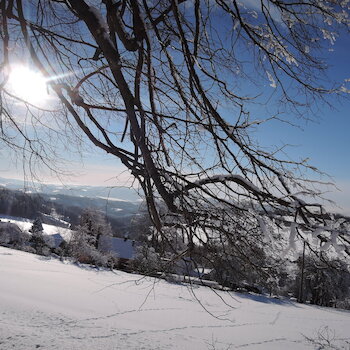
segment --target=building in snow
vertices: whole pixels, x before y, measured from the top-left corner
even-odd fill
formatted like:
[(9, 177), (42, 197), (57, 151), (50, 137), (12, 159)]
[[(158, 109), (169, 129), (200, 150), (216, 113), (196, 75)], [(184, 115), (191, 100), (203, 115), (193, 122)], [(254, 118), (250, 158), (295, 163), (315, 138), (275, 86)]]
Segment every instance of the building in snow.
[(116, 258), (118, 258), (120, 267), (125, 267), (127, 263), (135, 258), (136, 248), (142, 244), (136, 241), (125, 238), (113, 237), (102, 235), (99, 239), (99, 250), (104, 253), (113, 255)]

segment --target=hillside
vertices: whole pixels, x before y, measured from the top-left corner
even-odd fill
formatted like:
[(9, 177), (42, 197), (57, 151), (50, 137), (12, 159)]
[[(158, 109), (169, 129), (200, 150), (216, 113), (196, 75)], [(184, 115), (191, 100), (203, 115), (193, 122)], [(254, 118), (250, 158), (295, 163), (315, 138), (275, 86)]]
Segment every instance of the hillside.
[(93, 198), (104, 197), (120, 201), (124, 201), (136, 203), (142, 200), (135, 189), (121, 186), (116, 186), (114, 187), (109, 185), (103, 186), (86, 186), (55, 184), (49, 184), (39, 183), (34, 181), (24, 182), (21, 180), (12, 179), (0, 177), (0, 186), (12, 190), (19, 190), (24, 191), (27, 193), (37, 193), (46, 194), (52, 196), (63, 195), (77, 197), (84, 197)]
[[(80, 215), (85, 209), (90, 208), (103, 212), (112, 226), (114, 230), (122, 234), (130, 230), (130, 223), (133, 217), (139, 213), (142, 208), (141, 201), (130, 201), (109, 196), (105, 193), (108, 189), (105, 188), (105, 192), (101, 191), (93, 192), (76, 191), (70, 192), (78, 195), (70, 195), (59, 193), (59, 189), (55, 190), (52, 189), (57, 187), (52, 187), (50, 192), (46, 193), (41, 193), (10, 188), (10, 184), (3, 184), (4, 186), (0, 185), (0, 215), (19, 217), (33, 220), (39, 216), (44, 223), (58, 226), (67, 227), (67, 222), (74, 225), (78, 224)], [(95, 194), (95, 197), (89, 197), (86, 193)], [(63, 224), (62, 220), (67, 221)]]
[(307, 341), (306, 337), (314, 339), (323, 337), (339, 349), (350, 349), (350, 312), (297, 304), (287, 301), (246, 294), (214, 292), (205, 287), (174, 284), (117, 271), (98, 270), (88, 267), (80, 267), (48, 258), (0, 247), (0, 349), (75, 349), (216, 349), (315, 349), (321, 347)]

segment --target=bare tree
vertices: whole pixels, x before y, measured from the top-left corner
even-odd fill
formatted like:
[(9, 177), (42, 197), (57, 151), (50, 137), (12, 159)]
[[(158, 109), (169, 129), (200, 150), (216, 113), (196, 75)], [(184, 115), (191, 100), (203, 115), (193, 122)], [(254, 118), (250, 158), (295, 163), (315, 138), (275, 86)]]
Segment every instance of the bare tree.
[[(337, 31), (349, 29), (349, 1), (305, 0), (295, 2), (268, 0), (249, 1), (199, 0), (134, 1), (40, 0), (1, 0), (2, 30), (2, 123), (11, 123), (29, 144), (41, 144), (34, 152), (48, 152), (47, 139), (31, 138), (13, 117), (13, 109), (9, 108), (10, 101), (24, 104), (31, 113), (36, 107), (16, 97), (8, 88), (6, 82), (12, 61), (23, 55), (47, 78), (49, 90), (57, 96), (62, 124), (58, 132), (80, 130), (95, 146), (120, 159), (142, 187), (152, 221), (157, 232), (166, 241), (164, 226), (174, 226), (183, 233), (189, 252), (198, 244), (205, 245), (214, 240), (236, 247), (235, 254), (245, 255), (242, 247), (252, 241), (261, 246), (277, 238), (279, 232), (266, 229), (272, 223), (288, 222), (291, 244), (297, 238), (305, 239), (312, 233), (348, 253), (349, 235), (346, 226), (330, 227), (323, 207), (314, 199), (322, 197), (321, 184), (306, 175), (318, 171), (304, 160), (295, 162), (283, 156), (282, 149), (267, 150), (260, 147), (251, 130), (270, 119), (279, 119), (281, 111), (302, 115), (317, 100), (327, 101), (329, 94), (345, 94), (349, 91), (344, 83), (336, 84), (324, 78), (327, 67), (318, 55), (337, 39)], [(267, 101), (271, 96), (279, 104), (272, 115), (262, 121), (252, 114), (256, 105)], [(52, 118), (57, 122), (57, 111), (52, 111)], [(235, 244), (237, 231), (241, 243)], [(266, 84), (273, 93), (266, 93)]]

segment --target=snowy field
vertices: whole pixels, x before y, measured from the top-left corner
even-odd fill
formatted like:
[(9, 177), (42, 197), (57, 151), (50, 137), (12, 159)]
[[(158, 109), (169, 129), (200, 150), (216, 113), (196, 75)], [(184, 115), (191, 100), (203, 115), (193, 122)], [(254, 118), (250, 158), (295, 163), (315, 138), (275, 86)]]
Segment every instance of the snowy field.
[(44, 257), (0, 247), (0, 349), (59, 349), (68, 350), (91, 349), (216, 349), (328, 349), (307, 341), (306, 336), (324, 344), (328, 341), (338, 349), (350, 349), (350, 312), (297, 304), (259, 296), (219, 292), (215, 293), (206, 287), (178, 285), (117, 271), (100, 271), (87, 267), (80, 267)]
[[(0, 217), (0, 221), (1, 220), (4, 222), (8, 222), (16, 224), (22, 231), (27, 231), (27, 232), (31, 229), (33, 222), (33, 220), (22, 218), (3, 215), (1, 213)], [(46, 224), (42, 224), (43, 228), (43, 233), (50, 236), (52, 235), (59, 234), (61, 235), (61, 237), (68, 241), (70, 239), (72, 232), (70, 229), (55, 226), (55, 225)]]

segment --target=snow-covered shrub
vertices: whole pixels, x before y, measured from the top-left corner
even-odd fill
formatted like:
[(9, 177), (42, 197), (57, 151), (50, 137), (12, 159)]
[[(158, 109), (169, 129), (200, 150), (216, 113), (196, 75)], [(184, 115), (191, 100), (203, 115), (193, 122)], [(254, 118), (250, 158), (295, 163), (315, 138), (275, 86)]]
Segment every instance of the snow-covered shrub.
[(20, 236), (20, 229), (16, 225), (9, 223), (2, 223), (1, 221), (0, 226), (0, 244), (10, 244), (11, 241), (17, 241), (19, 236)]
[(120, 261), (118, 257), (115, 254), (111, 253), (103, 253), (104, 257), (106, 258), (106, 262), (104, 266), (108, 267), (112, 269), (119, 266), (120, 265)]
[(53, 251), (54, 253), (61, 257), (69, 256), (70, 250), (69, 252), (70, 247), (68, 242), (66, 240), (62, 240), (58, 247), (54, 248)]
[(98, 246), (99, 239), (102, 235), (107, 236), (111, 236), (112, 232), (110, 224), (107, 222), (106, 218), (100, 211), (92, 209), (87, 209), (80, 215), (80, 224), (76, 227), (76, 231), (79, 231), (83, 233), (86, 241), (89, 245), (94, 246), (97, 250)]
[[(208, 261), (210, 265), (208, 267), (213, 268), (213, 279), (225, 287), (256, 292), (260, 292), (265, 286), (264, 284), (271, 275), (265, 267), (267, 265), (266, 260), (267, 259), (265, 251), (260, 247), (252, 242), (249, 242), (250, 244), (237, 240), (234, 245), (230, 242), (218, 243), (214, 242), (206, 246), (207, 253), (205, 263)], [(243, 257), (237, 251), (244, 251), (245, 253)], [(260, 271), (253, 267), (258, 266)]]
[(153, 247), (141, 246), (136, 247), (136, 251), (134, 259), (128, 264), (131, 269), (141, 273), (148, 274), (153, 274), (160, 271), (164, 271), (164, 265), (159, 255)]
[(80, 223), (73, 232), (72, 236), (67, 248), (68, 255), (73, 257), (77, 261), (81, 263), (92, 264), (99, 266), (110, 266), (115, 264), (111, 262), (111, 254), (105, 254), (98, 250), (99, 239), (102, 235), (107, 236), (111, 235), (111, 228), (105, 217), (99, 211), (88, 209), (83, 212), (80, 218)]
[(327, 326), (323, 326), (318, 329), (315, 335), (311, 337), (304, 335), (305, 340), (312, 345), (314, 349), (332, 350), (349, 349), (349, 342), (345, 339), (338, 338), (336, 329), (332, 329)]
[(335, 306), (338, 308), (349, 310), (350, 310), (350, 297), (347, 298), (343, 300), (337, 301), (337, 302)]
[[(337, 307), (350, 296), (350, 274), (347, 265), (339, 259), (329, 259), (325, 253), (321, 257), (309, 256), (305, 256), (304, 270), (303, 297), (305, 301), (310, 301), (310, 303), (323, 306), (333, 306)], [(300, 270), (295, 281), (295, 294), (298, 295), (298, 290), (300, 285), (301, 271), (301, 260), (298, 261)]]
[(55, 254), (61, 258), (63, 258), (65, 256), (69, 256), (68, 245), (66, 241), (64, 240), (63, 240), (58, 247), (53, 248), (52, 251)]
[(95, 244), (95, 237), (92, 241), (91, 236), (87, 231), (85, 227), (79, 226), (75, 232), (74, 230), (70, 241), (68, 244), (67, 249), (68, 255), (74, 258), (77, 262), (88, 264), (92, 264), (98, 266), (109, 266), (111, 267), (115, 265), (115, 258), (110, 254), (99, 251)]
[(8, 223), (2, 222), (0, 224), (0, 244), (8, 245), (13, 247), (17, 249), (23, 249), (21, 248), (28, 244), (28, 241), (30, 236), (26, 233), (21, 230), (18, 226), (12, 223)]
[(71, 237), (68, 250), (70, 256), (71, 256), (77, 261), (81, 263), (92, 264), (94, 263), (94, 256), (96, 259), (97, 251), (93, 245), (89, 244), (88, 236), (82, 229), (78, 228), (78, 230), (74, 231)]
[(32, 248), (34, 248), (37, 254), (46, 256), (50, 254), (51, 250), (50, 246), (48, 243), (50, 239), (45, 235), (41, 232), (43, 231), (33, 232), (29, 240), (29, 242)]
[(33, 254), (36, 254), (36, 250), (32, 247), (28, 245), (26, 246), (24, 246), (21, 250), (25, 251), (26, 252)]

